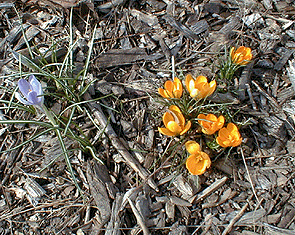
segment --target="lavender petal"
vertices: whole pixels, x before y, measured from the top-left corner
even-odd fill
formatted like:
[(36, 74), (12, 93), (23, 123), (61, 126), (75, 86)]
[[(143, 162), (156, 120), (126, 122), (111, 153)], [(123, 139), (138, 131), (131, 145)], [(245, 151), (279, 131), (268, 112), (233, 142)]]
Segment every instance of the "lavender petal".
[(20, 102), (26, 105), (34, 105), (30, 102), (29, 102), (23, 98), (19, 92), (15, 92), (15, 96), (19, 102)]
[(36, 78), (34, 75), (31, 75), (29, 78), (29, 82), (31, 86), (33, 91), (37, 92), (37, 94), (38, 96), (43, 95), (43, 92), (41, 84)]
[(36, 91), (31, 91), (30, 93), (29, 91), (28, 98), (27, 96), (28, 101), (32, 103), (34, 105), (41, 105), (41, 100), (37, 95)]
[(21, 92), (26, 99), (31, 89), (31, 87), (29, 83), (24, 79), (20, 79), (18, 82), (18, 86)]

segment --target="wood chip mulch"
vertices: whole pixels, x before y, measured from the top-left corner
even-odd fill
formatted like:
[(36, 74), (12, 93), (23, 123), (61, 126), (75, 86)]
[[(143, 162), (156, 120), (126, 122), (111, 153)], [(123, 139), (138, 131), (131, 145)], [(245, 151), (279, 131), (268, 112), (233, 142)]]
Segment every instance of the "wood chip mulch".
[[(54, 57), (61, 63), (68, 50), (71, 7), (73, 36), (78, 41), (73, 49), (75, 74), (79, 73), (85, 64), (95, 26), (94, 44), (87, 78), (89, 82), (94, 81), (83, 99), (88, 100), (113, 94), (97, 102), (88, 103), (84, 111), (74, 119), (96, 149), (101, 163), (79, 149), (74, 140), (66, 139), (67, 148), (72, 149), (71, 162), (78, 182), (84, 193), (84, 199), (80, 195), (71, 178), (56, 136), (52, 132), (42, 135), (19, 148), (6, 152), (40, 132), (36, 125), (0, 125), (0, 234), (106, 234), (110, 235), (129, 234), (209, 234), (272, 235), (295, 234), (295, 191), (294, 187), (295, 125), (295, 78), (290, 71), (293, 64), (295, 43), (295, 2), (290, 0), (283, 1), (271, 0), (220, 1), (216, 0), (162, 0), (131, 1), (119, 0), (106, 1), (88, 0), (12, 0), (0, 2), (0, 97), (0, 120), (46, 120), (39, 114), (34, 115), (24, 111), (2, 108), (8, 105), (2, 101), (12, 99), (7, 89), (14, 89), (18, 82), (11, 75), (19, 72), (19, 63), (13, 58), (13, 51), (30, 58), (29, 45), (35, 56), (34, 62), (39, 64), (42, 59), (49, 61)], [(175, 67), (177, 74), (203, 75), (213, 79), (216, 75), (218, 59), (230, 47), (241, 45), (252, 48), (254, 60), (239, 70), (228, 89), (219, 87), (225, 89), (222, 97), (215, 97), (219, 102), (232, 103), (231, 112), (236, 113), (236, 121), (243, 124), (241, 130), (243, 144), (228, 155), (222, 155), (214, 160), (211, 168), (203, 176), (193, 176), (188, 173), (181, 161), (186, 153), (183, 147), (177, 144), (177, 140), (160, 135), (156, 128), (161, 125), (163, 106), (155, 100), (157, 90), (171, 75), (171, 57), (175, 57)], [(45, 100), (47, 106), (57, 114), (63, 109), (63, 103), (55, 100)], [(96, 124), (92, 123), (85, 110), (90, 113)], [(39, 52), (43, 52), (44, 58), (36, 56)], [(171, 146), (176, 146), (176, 151), (169, 151)]]

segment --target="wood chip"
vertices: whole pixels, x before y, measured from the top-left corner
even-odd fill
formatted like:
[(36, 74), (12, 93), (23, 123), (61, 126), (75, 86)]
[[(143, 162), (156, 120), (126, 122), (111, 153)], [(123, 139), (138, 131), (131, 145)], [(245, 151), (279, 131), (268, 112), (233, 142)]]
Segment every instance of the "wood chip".
[(239, 97), (242, 101), (246, 99), (246, 95), (245, 94), (247, 89), (247, 85), (251, 84), (250, 75), (251, 77), (251, 72), (253, 68), (253, 63), (249, 63), (244, 69), (240, 77), (239, 78), (239, 87), (238, 91), (239, 93)]
[(167, 234), (170, 235), (187, 235), (187, 230), (186, 226), (182, 225), (178, 225), (180, 224), (177, 222), (171, 226), (170, 230), (172, 230)]
[(202, 204), (202, 208), (207, 208), (216, 207), (222, 204), (228, 200), (234, 197), (237, 193), (236, 191), (232, 191), (230, 188), (226, 190), (221, 196), (219, 200), (220, 201), (214, 202), (204, 203)]
[(145, 23), (151, 27), (155, 27), (156, 26), (161, 27), (157, 24), (159, 23), (158, 20), (157, 16), (152, 14), (146, 13), (144, 13), (135, 9), (132, 9), (130, 12), (130, 14), (134, 17), (135, 17), (139, 20)]
[(121, 227), (122, 219), (120, 212), (120, 207), (121, 209), (123, 199), (123, 195), (121, 193), (117, 193), (114, 201), (112, 207), (111, 217), (106, 229), (106, 235), (120, 235), (121, 233), (119, 228)]
[[(26, 39), (29, 42), (36, 36), (40, 33), (40, 30), (37, 28), (33, 26), (32, 26), (25, 31)], [(16, 51), (20, 49), (24, 46), (25, 46), (26, 43), (24, 37), (22, 37), (18, 42), (16, 46), (15, 45), (14, 50), (16, 50)]]
[(274, 69), (278, 71), (281, 70), (286, 63), (290, 57), (294, 52), (294, 50), (290, 50), (292, 49), (289, 50), (285, 50), (285, 51), (282, 55), (278, 62), (274, 65)]
[(194, 202), (194, 204), (199, 202), (209, 195), (215, 191), (225, 183), (228, 178), (225, 175), (224, 177), (215, 181), (215, 182), (205, 189), (200, 193), (196, 195), (195, 195), (189, 199), (189, 202), (193, 204)]
[(277, 227), (266, 223), (264, 223), (264, 224), (266, 228), (266, 235), (293, 235), (295, 234), (295, 230), (290, 230), (282, 228)]
[(239, 220), (246, 210), (248, 206), (248, 203), (245, 203), (245, 204), (242, 208), (237, 214), (230, 222), (229, 224), (225, 229), (222, 234), (222, 235), (226, 235), (226, 234), (230, 233), (233, 227), (236, 222), (237, 221)]
[(87, 1), (79, 0), (44, 0), (40, 1), (36, 0), (27, 0), (29, 1), (21, 0), (27, 3), (25, 4), (34, 4), (32, 5), (38, 4), (42, 6), (46, 6), (51, 5), (57, 7), (69, 8), (74, 7), (81, 3), (82, 2), (89, 2), (86, 0)]
[(173, 196), (169, 197), (169, 198), (171, 202), (172, 203), (179, 206), (185, 206), (189, 207), (193, 205), (192, 204), (185, 200), (175, 196)]
[(278, 227), (284, 228), (288, 228), (293, 221), (294, 221), (295, 217), (295, 208), (292, 208), (284, 217), (283, 216), (281, 220), (278, 224)]
[[(236, 226), (240, 226), (249, 225), (261, 220), (261, 218), (263, 218), (265, 216), (266, 212), (263, 208), (260, 209), (245, 213), (241, 218), (237, 221)], [(246, 205), (245, 203), (244, 207)], [(244, 208), (243, 206), (242, 210)]]
[(139, 212), (132, 201), (128, 198), (127, 199), (135, 216), (137, 220), (138, 224), (141, 228), (143, 232), (144, 235), (148, 235), (150, 234), (148, 229), (145, 223), (145, 220), (144, 219)]
[(38, 202), (40, 199), (46, 192), (35, 180), (31, 178), (27, 178), (27, 180), (24, 186), (24, 190), (25, 189), (27, 193), (26, 195), (28, 199), (33, 206), (35, 206), (39, 203)]
[(90, 191), (92, 196), (99, 211), (99, 219), (100, 227), (102, 227), (109, 219), (111, 215), (111, 210), (109, 197), (107, 191), (105, 184), (106, 177), (106, 173), (105, 168), (99, 167), (97, 163), (95, 161), (91, 161), (87, 166), (87, 179), (90, 187)]
[(188, 197), (192, 195), (194, 191), (192, 187), (182, 175), (178, 175), (180, 176), (177, 176), (173, 182), (173, 184), (182, 194), (186, 199), (187, 195)]
[(170, 219), (172, 221), (174, 221), (175, 215), (175, 204), (169, 201), (165, 203), (165, 212), (169, 220)]
[(192, 40), (194, 40), (198, 39), (198, 35), (193, 31), (191, 30), (186, 26), (177, 21), (172, 17), (168, 15), (166, 15), (163, 17), (167, 22), (169, 24), (174, 28), (183, 34), (183, 35)]
[(224, 47), (225, 43), (229, 40), (229, 36), (233, 33), (234, 30), (236, 30), (241, 27), (241, 22), (239, 18), (237, 17), (231, 17), (228, 22), (228, 23), (223, 26), (219, 31), (211, 32), (209, 38), (210, 42), (212, 42), (212, 44), (210, 48), (210, 51), (214, 52), (218, 52)]
[(207, 21), (205, 20), (201, 20), (193, 23), (190, 23), (190, 27), (189, 28), (196, 34), (200, 34), (208, 30), (209, 29), (209, 25)]
[(137, 48), (125, 49), (113, 49), (103, 53), (100, 55), (95, 59), (95, 63), (98, 68), (104, 68), (118, 66), (131, 64), (135, 62), (142, 61), (150, 61), (158, 59), (164, 56), (160, 54), (148, 55), (146, 52), (144, 48), (139, 48), (135, 47)]

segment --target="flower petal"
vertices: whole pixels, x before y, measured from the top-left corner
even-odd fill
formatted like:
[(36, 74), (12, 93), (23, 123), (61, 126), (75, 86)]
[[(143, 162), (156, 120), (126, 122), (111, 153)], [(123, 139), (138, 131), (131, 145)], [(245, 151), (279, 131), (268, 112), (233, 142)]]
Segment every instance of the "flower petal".
[(169, 108), (169, 110), (172, 110), (170, 111), (181, 113), (181, 111), (179, 107), (175, 105), (171, 105)]
[(233, 63), (240, 65), (245, 65), (250, 62), (251, 58), (252, 60), (252, 55), (251, 48), (242, 46), (241, 45), (238, 49), (234, 49), (232, 48), (230, 52), (230, 56)]
[(182, 90), (176, 90), (173, 92), (174, 98), (181, 98), (182, 94)]
[(227, 126), (227, 130), (231, 133), (234, 132), (238, 132), (238, 130), (237, 126), (233, 123), (229, 123)]
[[(196, 117), (199, 119), (207, 119), (205, 114), (200, 114)], [(200, 120), (198, 121), (199, 123), (203, 121), (204, 120)]]
[(166, 128), (158, 128), (158, 131), (164, 135), (171, 136), (175, 136), (175, 133), (174, 133), (170, 131)]
[(182, 90), (182, 88), (183, 88), (181, 80), (179, 78), (175, 77), (173, 82), (174, 84), (174, 89), (179, 90), (183, 91)]
[(163, 116), (163, 122), (166, 128), (168, 123), (168, 122), (172, 121), (176, 121), (175, 120), (172, 114), (168, 112), (165, 112)]
[(215, 122), (217, 121), (217, 117), (213, 114), (208, 114), (206, 117), (207, 121), (208, 120), (212, 122), (210, 123)]
[(220, 130), (223, 126), (225, 122), (225, 120), (224, 116), (220, 115), (222, 116), (219, 116), (217, 120), (218, 126), (220, 126), (220, 128), (219, 128)]
[(167, 94), (163, 88), (158, 88), (158, 91), (160, 95), (164, 98), (169, 98)]
[(183, 92), (183, 88), (181, 80), (179, 78), (175, 77), (173, 82), (174, 84), (173, 92), (174, 98), (181, 98)]
[(209, 90), (210, 90), (207, 95), (208, 96), (209, 96), (214, 93), (214, 92), (216, 88), (217, 84), (215, 80), (214, 80), (210, 82), (209, 85)]
[(167, 126), (167, 129), (174, 133), (176, 134), (174, 135), (179, 135), (181, 133), (182, 129), (180, 125), (174, 121), (170, 121), (169, 123), (168, 121), (166, 128)]
[(174, 85), (172, 81), (169, 80), (165, 82), (164, 86), (165, 90), (169, 91), (171, 94), (173, 91)]
[(227, 139), (230, 134), (230, 133), (226, 127), (223, 127), (223, 128), (219, 130), (218, 137), (219, 137), (224, 140)]
[(189, 93), (191, 93), (191, 91), (194, 87), (194, 80), (191, 74), (189, 74), (186, 76), (185, 83), (186, 87)]
[(246, 55), (245, 54), (245, 59), (250, 60), (252, 59), (252, 53), (251, 48), (247, 48)]
[(182, 135), (188, 131), (191, 127), (191, 121), (188, 121), (186, 125), (185, 125), (183, 129), (180, 133), (180, 135)]
[(232, 147), (236, 147), (240, 145), (242, 143), (242, 139), (240, 136), (240, 138), (236, 140), (232, 143)]
[(198, 97), (196, 98), (201, 98), (199, 97), (200, 91), (197, 89), (193, 88), (192, 90), (191, 88), (190, 96), (193, 98)]
[(216, 141), (220, 146), (225, 148), (228, 147), (229, 147), (229, 145), (230, 141), (228, 140), (223, 140), (219, 135), (216, 139)]
[(230, 57), (233, 58), (234, 56), (235, 51), (235, 47), (231, 47), (230, 52)]
[(42, 85), (41, 84), (36, 78), (34, 75), (31, 75), (29, 78), (29, 82), (32, 88), (34, 89), (31, 89), (37, 93), (37, 96), (39, 96), (43, 95)]
[(195, 84), (204, 83), (208, 83), (208, 81), (206, 77), (204, 76), (198, 76), (196, 79)]
[(195, 175), (199, 175), (203, 174), (206, 170), (206, 169), (210, 167), (211, 163), (211, 161), (209, 157), (206, 153), (202, 152), (200, 152), (199, 155), (190, 155), (187, 159), (186, 163), (186, 167), (191, 174)]
[(191, 154), (195, 154), (195, 155), (199, 153), (200, 151), (200, 145), (195, 141), (187, 141), (185, 144), (186, 150)]
[[(202, 131), (204, 134), (208, 134), (209, 135), (213, 134), (211, 130), (213, 126), (214, 122), (214, 117), (217, 119), (215, 115), (211, 114), (208, 114), (207, 116), (203, 114), (199, 114), (197, 118), (199, 119), (198, 122), (201, 126), (202, 127)], [(209, 116), (211, 115), (215, 116), (213, 117)], [(205, 119), (203, 120), (199, 120), (201, 119)], [(204, 121), (207, 120), (209, 121)]]
[(29, 102), (23, 98), (19, 92), (15, 92), (15, 96), (17, 99), (17, 100), (26, 105), (34, 105), (30, 102)]
[(170, 98), (174, 98), (173, 92), (172, 94), (171, 92), (167, 90), (163, 91), (165, 92), (166, 96)]
[(178, 122), (180, 126), (184, 126), (185, 122), (185, 119), (183, 115), (178, 107), (174, 105), (173, 105), (169, 107), (169, 111), (170, 109), (176, 117), (178, 119), (174, 121), (178, 121)]
[(18, 82), (18, 86), (21, 92), (26, 99), (28, 95), (31, 90), (31, 87), (28, 81), (24, 79), (20, 79)]
[(30, 93), (29, 91), (28, 98), (27, 96), (28, 101), (32, 103), (34, 105), (41, 105), (41, 97), (40, 99), (37, 95), (37, 92), (33, 91), (31, 91)]
[(220, 146), (225, 147), (235, 147), (241, 144), (242, 142), (242, 138), (236, 125), (232, 123), (229, 123), (228, 125), (220, 130), (216, 139), (216, 141)]
[(201, 99), (211, 95), (215, 91), (216, 87), (216, 81), (214, 80), (209, 83), (207, 82), (207, 78), (203, 76), (199, 76), (199, 81), (197, 82), (195, 82), (195, 88), (191, 91), (190, 95), (193, 97), (198, 97), (196, 98)]
[(244, 54), (245, 50), (245, 47), (244, 46), (240, 46), (235, 52), (235, 54)]
[(168, 98), (173, 98), (172, 92), (171, 94), (169, 91), (162, 89), (164, 88), (159, 88), (158, 91), (160, 95), (164, 98), (170, 99)]
[[(209, 114), (206, 116), (203, 114), (199, 114), (198, 117), (198, 119), (206, 119), (204, 120), (198, 120), (199, 123), (202, 127), (202, 132), (205, 134), (210, 135), (214, 134), (214, 133), (222, 128), (224, 124), (225, 120), (223, 116), (221, 116), (218, 118), (213, 114)], [(207, 120), (209, 121), (204, 121)]]

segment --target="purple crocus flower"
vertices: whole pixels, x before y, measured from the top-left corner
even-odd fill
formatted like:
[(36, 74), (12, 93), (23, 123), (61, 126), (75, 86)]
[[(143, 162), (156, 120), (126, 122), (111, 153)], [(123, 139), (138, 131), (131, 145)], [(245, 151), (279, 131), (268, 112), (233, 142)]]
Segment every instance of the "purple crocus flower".
[(44, 99), (43, 92), (41, 84), (36, 78), (34, 75), (31, 75), (28, 80), (28, 81), (24, 79), (20, 79), (18, 82), (18, 86), (21, 92), (21, 94), (18, 92), (15, 93), (15, 97), (22, 103), (26, 105), (33, 105), (41, 107), (43, 105)]

